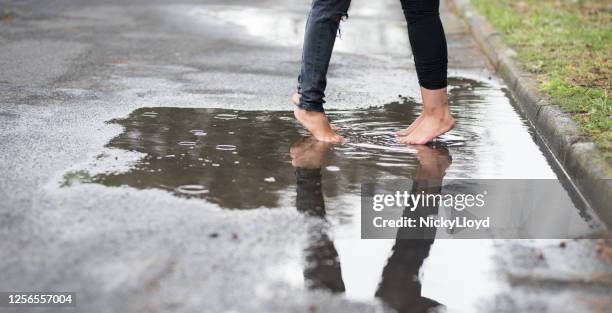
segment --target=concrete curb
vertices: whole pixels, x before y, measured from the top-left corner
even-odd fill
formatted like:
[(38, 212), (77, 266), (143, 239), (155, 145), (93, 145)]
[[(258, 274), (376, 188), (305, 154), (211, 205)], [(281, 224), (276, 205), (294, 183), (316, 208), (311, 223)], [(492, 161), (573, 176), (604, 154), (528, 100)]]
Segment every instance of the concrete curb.
[(448, 0), (450, 6), (467, 24), (474, 38), (505, 81), (513, 95), (516, 99), (519, 107), (530, 121), (545, 144), (556, 157), (565, 171), (591, 206), (599, 215), (602, 221), (612, 228), (612, 206), (610, 205), (612, 197), (612, 166), (607, 163), (594, 143), (580, 135), (578, 128), (569, 115), (563, 112), (559, 106), (553, 104), (539, 92), (537, 83), (533, 77), (520, 69), (520, 63), (514, 59), (515, 52), (504, 43), (499, 32), (490, 25), (487, 20), (474, 9), (469, 0)]

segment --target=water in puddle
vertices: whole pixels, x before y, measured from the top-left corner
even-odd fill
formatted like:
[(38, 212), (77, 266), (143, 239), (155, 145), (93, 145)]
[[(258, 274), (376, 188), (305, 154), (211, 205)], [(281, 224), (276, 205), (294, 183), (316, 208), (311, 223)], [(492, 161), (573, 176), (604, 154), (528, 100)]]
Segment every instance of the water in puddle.
[[(452, 257), (469, 264), (470, 255), (483, 266), (477, 274), (471, 272), (468, 278), (487, 288), (475, 291), (468, 297), (453, 297), (454, 291), (447, 288), (440, 288), (448, 278), (437, 260), (449, 257), (448, 248), (436, 248), (433, 240), (359, 240), (360, 184), (365, 180), (378, 180), (390, 178), (413, 178), (424, 172), (443, 178), (556, 178), (555, 173), (524, 122), (510, 106), (506, 94), (500, 89), (482, 82), (468, 79), (450, 79), (450, 106), (458, 122), (452, 132), (428, 146), (407, 146), (399, 143), (394, 132), (403, 128), (419, 114), (421, 106), (407, 99), (382, 106), (346, 111), (328, 111), (329, 117), (347, 140), (344, 144), (334, 145), (313, 140), (297, 125), (290, 111), (239, 111), (223, 109), (158, 107), (138, 109), (126, 118), (110, 121), (124, 127), (124, 131), (109, 142), (107, 148), (139, 152), (145, 156), (122, 172), (105, 172), (87, 176), (86, 182), (114, 186), (125, 185), (140, 189), (161, 189), (180, 197), (200, 199), (227, 209), (281, 208), (292, 207), (308, 215), (325, 218), (331, 226), (312, 230), (304, 252), (304, 268), (300, 270), (309, 288), (322, 288), (335, 292), (344, 292), (351, 298), (363, 300), (376, 296), (399, 311), (423, 312), (442, 303), (449, 307), (469, 307), (492, 291), (482, 258), (488, 258), (486, 244), (473, 245), (457, 243), (454, 247), (472, 249), (475, 253)], [(583, 228), (589, 227), (577, 209), (554, 213)], [(365, 268), (380, 268), (368, 274), (363, 273)], [(435, 259), (426, 261), (430, 264), (423, 266), (431, 251)]]
[[(145, 157), (129, 171), (122, 173), (107, 173), (94, 176), (90, 181), (110, 186), (126, 185), (138, 188), (156, 188), (168, 190), (178, 196), (202, 198), (228, 209), (247, 209), (283, 206), (279, 193), (295, 185), (294, 165), (304, 161), (306, 167), (314, 167), (316, 162), (328, 160), (323, 184), (335, 187), (328, 190), (329, 196), (356, 192), (363, 177), (389, 178), (410, 176), (418, 164), (417, 152), (422, 148), (409, 147), (398, 142), (394, 132), (405, 126), (406, 122), (413, 119), (418, 112), (414, 104), (398, 102), (379, 107), (352, 111), (330, 111), (331, 118), (348, 140), (345, 144), (336, 146), (307, 139), (292, 117), (292, 112), (235, 111), (220, 109), (151, 108), (137, 110), (127, 118), (111, 121), (125, 127), (125, 131), (110, 141), (106, 147), (146, 153)], [(465, 139), (455, 139), (471, 136), (459, 129), (450, 145), (464, 144)], [(206, 186), (207, 192), (196, 192), (188, 186)], [(155, 120), (150, 117), (151, 111), (155, 113)], [(143, 118), (143, 112), (149, 113)]]

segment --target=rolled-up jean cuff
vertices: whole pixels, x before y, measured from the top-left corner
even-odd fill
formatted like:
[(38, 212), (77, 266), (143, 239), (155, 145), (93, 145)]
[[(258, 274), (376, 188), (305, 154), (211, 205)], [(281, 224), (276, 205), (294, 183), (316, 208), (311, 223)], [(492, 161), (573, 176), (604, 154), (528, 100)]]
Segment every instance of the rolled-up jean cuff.
[(298, 107), (304, 110), (310, 111), (323, 112), (324, 112), (323, 105), (318, 103), (314, 103), (301, 101), (300, 102), (298, 105)]

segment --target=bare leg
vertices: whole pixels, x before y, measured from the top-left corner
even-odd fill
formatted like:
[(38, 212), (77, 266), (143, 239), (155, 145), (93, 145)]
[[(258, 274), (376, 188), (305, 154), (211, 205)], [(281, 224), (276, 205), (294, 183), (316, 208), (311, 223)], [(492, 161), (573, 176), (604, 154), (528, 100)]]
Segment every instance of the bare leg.
[(453, 128), (455, 123), (454, 119), (451, 115), (448, 105), (448, 100), (446, 92), (446, 88), (431, 90), (421, 87), (421, 91), (424, 103), (422, 115), (419, 117), (420, 121), (406, 136), (399, 139), (400, 143), (411, 144), (425, 144), (431, 141), (438, 136), (447, 132)]

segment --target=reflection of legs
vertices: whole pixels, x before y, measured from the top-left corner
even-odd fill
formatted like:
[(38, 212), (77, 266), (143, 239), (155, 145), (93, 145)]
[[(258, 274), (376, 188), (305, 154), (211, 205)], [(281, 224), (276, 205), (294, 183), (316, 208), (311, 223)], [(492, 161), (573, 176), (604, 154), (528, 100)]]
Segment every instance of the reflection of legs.
[(301, 69), (298, 81), (298, 94), (294, 95), (293, 101), (296, 106), (293, 111), (297, 120), (319, 140), (336, 142), (342, 138), (335, 134), (323, 112), (324, 94), (327, 83), (326, 79), (329, 63), (331, 57), (336, 36), (341, 19), (346, 16), (351, 0), (314, 0), (306, 26)]
[[(438, 302), (421, 296), (421, 285), (418, 279), (419, 270), (428, 255), (435, 236), (435, 229), (421, 228), (399, 228), (392, 254), (383, 270), (382, 278), (377, 291), (375, 295), (400, 313), (407, 312), (427, 312), (434, 307), (441, 306)], [(446, 170), (451, 163), (448, 151), (444, 148), (434, 149), (427, 146), (421, 146), (416, 149), (419, 165), (412, 187), (411, 194), (437, 195), (441, 193), (441, 184)], [(437, 213), (438, 207), (434, 205), (428, 206), (419, 206), (412, 212), (405, 210), (403, 216), (415, 218), (423, 217)]]
[[(392, 254), (383, 270), (382, 279), (375, 295), (400, 313), (409, 312), (413, 313), (426, 312), (440, 304), (435, 301), (421, 296), (421, 284), (418, 276), (420, 268), (428, 255), (435, 236), (435, 230), (416, 228), (399, 228)], [(425, 216), (437, 212), (437, 208), (432, 208), (417, 207), (415, 211), (409, 215), (409, 210), (404, 211), (404, 216), (415, 217)], [(423, 191), (427, 194), (435, 194), (436, 189), (439, 195), (440, 188), (419, 185), (415, 179), (411, 194), (417, 194)]]
[(305, 250), (305, 259), (306, 263), (303, 274), (309, 288), (314, 289), (325, 289), (334, 292), (345, 292), (345, 287), (341, 273), (341, 267), (337, 252), (332, 240), (324, 233), (317, 238), (309, 238), (309, 245)]
[(380, 298), (387, 304), (396, 310), (400, 313), (409, 312), (413, 313), (426, 312), (430, 309), (441, 305), (433, 300), (427, 298), (421, 297), (421, 284), (418, 279), (419, 271), (424, 261), (427, 257), (433, 240), (420, 240), (398, 239), (394, 245), (392, 254), (383, 270), (381, 281), (375, 296)]
[[(324, 231), (321, 231), (322, 226), (309, 231), (310, 235), (308, 239), (309, 243), (305, 250), (306, 266), (304, 270), (304, 276), (310, 287), (314, 289), (321, 288), (327, 289), (333, 292), (343, 292), (345, 289), (341, 274), (341, 269), (338, 254), (333, 243)], [(325, 214), (325, 208), (322, 190), (320, 169), (316, 170), (299, 168), (296, 169), (297, 185), (297, 189), (296, 204), (297, 210), (306, 214), (317, 216), (324, 218)]]
[[(422, 194), (426, 199), (428, 195), (435, 196), (441, 194), (443, 179), (446, 173), (446, 169), (451, 165), (451, 158), (448, 150), (444, 147), (433, 148), (429, 146), (423, 145), (415, 147), (417, 151), (417, 157), (419, 162), (413, 182), (411, 193), (415, 195)], [(412, 211), (407, 208), (404, 211), (403, 216), (411, 218), (416, 218), (425, 217), (438, 214), (438, 204), (433, 201), (428, 201), (424, 203), (420, 202), (416, 203), (416, 208)], [(435, 229), (414, 227), (416, 228), (399, 228), (397, 235), (397, 239), (431, 239), (435, 237)]]
[(444, 31), (439, 16), (439, 0), (424, 1), (420, 0), (401, 0), (403, 10), (408, 26), (408, 30), (424, 105), (422, 115), (413, 122), (407, 129), (401, 131), (397, 134), (403, 137), (399, 141), (410, 144), (424, 144), (454, 127), (454, 120), (450, 114), (446, 92), (447, 80), (447, 49)]
[[(321, 175), (321, 167), (331, 144), (309, 139), (298, 141), (291, 149), (292, 162), (296, 169), (296, 183), (297, 187), (296, 206), (298, 211), (310, 216), (325, 217), (325, 206), (322, 192)], [(335, 292), (343, 292), (345, 288), (342, 279), (338, 254), (333, 243), (326, 234), (324, 225), (309, 230), (308, 246), (305, 250), (306, 266), (304, 270), (304, 276), (310, 288), (323, 288)]]

